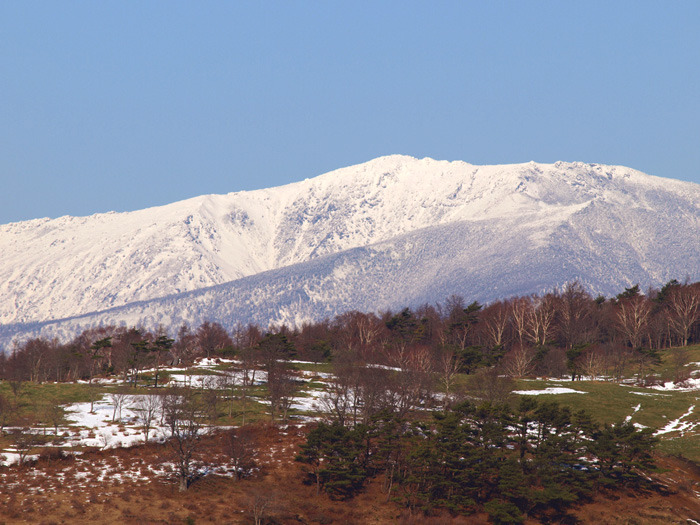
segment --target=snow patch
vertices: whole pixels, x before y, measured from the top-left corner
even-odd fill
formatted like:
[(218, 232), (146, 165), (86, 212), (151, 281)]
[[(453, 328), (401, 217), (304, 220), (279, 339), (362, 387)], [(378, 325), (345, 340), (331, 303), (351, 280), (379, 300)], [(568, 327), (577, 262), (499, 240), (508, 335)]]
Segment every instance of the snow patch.
[(660, 435), (678, 431), (681, 435), (696, 428), (700, 423), (691, 421), (682, 421), (688, 417), (694, 412), (695, 405), (691, 405), (687, 411), (677, 419), (671, 421), (663, 428), (656, 431), (653, 435)]
[(522, 395), (526, 395), (561, 394), (569, 394), (573, 393), (580, 394), (585, 394), (588, 392), (578, 391), (570, 388), (562, 387), (549, 387), (542, 390), (527, 390), (513, 391), (513, 393)]

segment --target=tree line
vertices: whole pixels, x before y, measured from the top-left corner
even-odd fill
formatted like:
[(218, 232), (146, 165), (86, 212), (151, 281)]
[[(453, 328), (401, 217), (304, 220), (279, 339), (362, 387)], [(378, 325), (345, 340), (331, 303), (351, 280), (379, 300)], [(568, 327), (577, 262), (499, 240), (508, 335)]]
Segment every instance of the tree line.
[(643, 295), (638, 285), (627, 288), (614, 298), (593, 297), (577, 282), (570, 283), (561, 290), (542, 295), (514, 297), (484, 305), (453, 295), (443, 303), (380, 313), (345, 312), (332, 319), (293, 327), (282, 325), (263, 328), (253, 325), (235, 325), (227, 331), (220, 323), (207, 321), (195, 328), (184, 325), (173, 335), (163, 328), (151, 332), (142, 328), (108, 326), (89, 329), (67, 343), (36, 337), (17, 344), (0, 356), (0, 378), (34, 381), (72, 381), (91, 378), (95, 374), (118, 374), (127, 380), (137, 377), (141, 369), (166, 365), (185, 365), (200, 357), (218, 357), (249, 354), (254, 357), (272, 353), (287, 358), (315, 361), (351, 359), (405, 369), (428, 367), (441, 373), (444, 387), (449, 390), (450, 371), (467, 373), (497, 365), (502, 373), (516, 378), (534, 374), (552, 376), (606, 376), (618, 378), (633, 368), (641, 383), (655, 380), (648, 374), (661, 349), (674, 347), (674, 381), (687, 380), (685, 345), (700, 342), (700, 283), (680, 283), (674, 280), (659, 289), (650, 289)]
[[(332, 319), (297, 327), (240, 325), (228, 330), (216, 322), (205, 322), (193, 329), (183, 325), (176, 334), (125, 327), (95, 327), (66, 343), (37, 337), (14, 345), (10, 352), (0, 356), (0, 377), (19, 393), (23, 381), (88, 381), (105, 374), (121, 376), (124, 384), (143, 384), (143, 370), (161, 396), (146, 396), (154, 407), (138, 407), (146, 439), (156, 412), (167, 425), (183, 491), (196, 475), (197, 446), (204, 423), (217, 421), (224, 398), (230, 419), (234, 400), (241, 403), (243, 417), (257, 370), (264, 370), (271, 420), (285, 419), (300, 383), (289, 360), (331, 361), (333, 374), (324, 379), (324, 395), (319, 399), (326, 420), (311, 430), (298, 458), (306, 467), (305, 480), (333, 498), (351, 498), (372, 479), (381, 479), (387, 496), (412, 510), (430, 513), (436, 508), (458, 513), (487, 512), (496, 523), (518, 523), (528, 515), (551, 520), (562, 517), (569, 506), (590, 496), (594, 488), (641, 483), (651, 464), (652, 435), (627, 423), (599, 426), (585, 413), (525, 398), (515, 407), (507, 404), (513, 378), (534, 374), (577, 377), (606, 375), (617, 379), (633, 370), (641, 383), (657, 380), (649, 373), (661, 349), (673, 347), (674, 381), (686, 380), (686, 345), (700, 341), (700, 283), (684, 284), (672, 281), (643, 295), (637, 285), (624, 290), (614, 298), (591, 297), (578, 282), (548, 294), (511, 298), (484, 305), (451, 295), (444, 303), (375, 314), (350, 311)], [(190, 364), (197, 358), (235, 357), (237, 371), (220, 375), (214, 384), (196, 391), (164, 389), (161, 367)], [(231, 454), (248, 454), (239, 436), (230, 440)], [(469, 373), (468, 396), (458, 390), (464, 385), (456, 376)], [(437, 406), (442, 405), (432, 418), (417, 409)], [(116, 412), (124, 389), (112, 393)]]

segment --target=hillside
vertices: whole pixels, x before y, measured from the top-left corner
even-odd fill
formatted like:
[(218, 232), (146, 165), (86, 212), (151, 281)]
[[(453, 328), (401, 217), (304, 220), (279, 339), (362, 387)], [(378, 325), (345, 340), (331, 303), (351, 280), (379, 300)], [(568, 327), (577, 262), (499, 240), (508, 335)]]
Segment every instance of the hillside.
[[(388, 499), (383, 475), (373, 476), (356, 496), (346, 501), (316, 493), (313, 484), (305, 484), (305, 467), (294, 459), (316, 422), (329, 416), (320, 400), (331, 391), (336, 368), (331, 364), (293, 362), (293, 371), (298, 382), (288, 422), (270, 423), (266, 374), (260, 369), (246, 409), (242, 402), (240, 377), (242, 362), (225, 359), (205, 359), (192, 366), (163, 369), (168, 386), (189, 388), (205, 400), (204, 392), (218, 393), (213, 414), (208, 408), (199, 416), (206, 419), (195, 455), (197, 473), (185, 497), (178, 490), (172, 452), (164, 441), (169, 435), (167, 425), (153, 422), (149, 443), (145, 444), (141, 399), (169, 394), (165, 388), (153, 386), (153, 370), (144, 370), (136, 387), (123, 385), (118, 377), (98, 377), (93, 385), (74, 383), (27, 383), (1, 439), (0, 450), (9, 464), (17, 461), (15, 434), (19, 422), (36, 437), (24, 466), (11, 465), (0, 468), (0, 517), (7, 523), (31, 522), (114, 523), (209, 522), (250, 523), (257, 514), (280, 523), (490, 523), (485, 513), (454, 514), (438, 506), (425, 514), (407, 509), (407, 489)], [(661, 390), (604, 381), (562, 381), (552, 378), (543, 381), (519, 380), (518, 388), (542, 394), (552, 384), (582, 392), (538, 395), (538, 400), (557, 401), (574, 409), (588, 408), (597, 422), (627, 421), (650, 427), (661, 440), (661, 453), (654, 454), (658, 468), (650, 474), (650, 486), (627, 485), (596, 487), (592, 494), (569, 508), (566, 518), (584, 523), (648, 523), (652, 524), (687, 523), (700, 512), (697, 417), (692, 411), (697, 391), (684, 392), (682, 388)], [(227, 431), (240, 425), (243, 412), (256, 423), (248, 427), (254, 467), (236, 480), (236, 458), (226, 446)], [(230, 415), (226, 390), (215, 379), (228, 376), (236, 377), (233, 419)], [(52, 423), (44, 407), (47, 399), (60, 404), (59, 419)], [(114, 411), (115, 396), (126, 392), (122, 410)], [(0, 384), (0, 395), (13, 399), (7, 380)], [(515, 393), (509, 400), (515, 407), (523, 394)], [(700, 353), (700, 346), (690, 348), (694, 360)], [(692, 376), (698, 376), (697, 363), (691, 364)], [(542, 522), (531, 516), (524, 523)], [(430, 421), (430, 411), (420, 416)], [(203, 430), (218, 427), (217, 433)]]
[(577, 278), (593, 294), (611, 295), (632, 284), (659, 285), (671, 279), (700, 278), (700, 185), (653, 177), (625, 167), (575, 163), (474, 166), (465, 163), (389, 156), (278, 188), (200, 197), (160, 207), (126, 213), (111, 213), (79, 218), (40, 219), (0, 226), (0, 320), (4, 339), (51, 323), (43, 334), (74, 334), (80, 326), (112, 322), (144, 325), (197, 323), (204, 319), (265, 324), (319, 319), (348, 309), (375, 310), (442, 300), (448, 290), (482, 301), (549, 290)]

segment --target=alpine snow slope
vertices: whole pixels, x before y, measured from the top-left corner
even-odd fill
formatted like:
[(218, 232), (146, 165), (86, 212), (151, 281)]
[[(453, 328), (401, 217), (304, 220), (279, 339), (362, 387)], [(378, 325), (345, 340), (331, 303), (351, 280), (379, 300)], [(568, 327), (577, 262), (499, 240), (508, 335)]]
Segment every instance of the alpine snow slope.
[(624, 167), (577, 163), (476, 166), (465, 163), (389, 156), (277, 188), (202, 197), (134, 212), (32, 220), (0, 226), (0, 343), (16, 335), (39, 334), (67, 339), (83, 328), (104, 324), (177, 327), (184, 322), (194, 326), (205, 320), (217, 321), (230, 328), (237, 323), (297, 323), (329, 317), (350, 309), (372, 311), (437, 302), (454, 293), (483, 302), (499, 298), (546, 291), (577, 279), (594, 294), (614, 295), (634, 283), (657, 286), (674, 278), (700, 280), (700, 185), (652, 176)]

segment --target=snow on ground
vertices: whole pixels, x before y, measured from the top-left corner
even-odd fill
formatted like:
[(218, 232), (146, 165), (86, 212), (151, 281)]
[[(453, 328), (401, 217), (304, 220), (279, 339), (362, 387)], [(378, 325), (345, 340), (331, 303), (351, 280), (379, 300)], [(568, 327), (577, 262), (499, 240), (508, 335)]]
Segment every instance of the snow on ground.
[(175, 374), (169, 373), (170, 380), (168, 384), (170, 386), (174, 386), (177, 384), (178, 386), (199, 387), (216, 387), (220, 376), (210, 375), (180, 374)]
[[(126, 395), (121, 412), (121, 418), (118, 410), (114, 421), (114, 406), (109, 396), (105, 395), (95, 402), (91, 413), (89, 402), (69, 404), (65, 409), (65, 418), (69, 423), (69, 427), (59, 427), (58, 434), (62, 441), (58, 446), (65, 447), (94, 447), (105, 449), (127, 447), (144, 442), (144, 433), (142, 424), (139, 420), (139, 403), (149, 396), (137, 395)], [(149, 432), (149, 440), (163, 441), (166, 436), (166, 428), (158, 424), (160, 420), (156, 417), (152, 423), (152, 428)], [(7, 465), (19, 462), (19, 456), (13, 449), (9, 448), (0, 452), (0, 456), (5, 456), (0, 464)], [(46, 428), (29, 428), (29, 432), (36, 434), (46, 433)], [(28, 460), (37, 456), (28, 456)]]
[[(71, 428), (62, 428), (61, 432), (66, 438), (65, 446), (83, 446), (104, 448), (128, 447), (144, 441), (143, 425), (139, 420), (140, 409), (139, 404), (150, 396), (138, 395), (127, 395), (120, 414), (114, 412), (114, 404), (110, 395), (105, 395), (94, 403), (92, 412), (89, 403), (74, 403), (66, 407), (66, 420), (71, 423)], [(159, 370), (168, 373), (171, 384), (179, 384), (193, 387), (216, 386), (217, 381), (227, 375), (239, 384), (242, 378), (242, 371), (223, 372), (218, 375), (191, 374), (186, 368), (168, 367)], [(301, 392), (301, 396), (295, 398), (291, 407), (301, 411), (319, 411), (321, 407), (320, 401), (326, 394), (320, 391), (312, 390)], [(224, 364), (235, 363), (234, 359), (204, 359), (197, 361), (195, 368), (208, 369)], [(166, 436), (166, 427), (159, 425), (159, 419), (155, 417), (149, 435), (149, 440), (163, 441)], [(265, 371), (255, 370), (255, 384), (261, 384), (268, 379)], [(330, 378), (332, 374), (309, 372), (303, 376)], [(6, 463), (18, 460), (8, 451)], [(110, 379), (107, 384), (119, 381)]]
[(632, 394), (643, 396), (661, 396), (668, 397), (671, 395), (669, 394), (656, 393), (650, 392), (646, 392), (630, 391), (631, 395)]
[(402, 370), (401, 368), (397, 367), (392, 367), (385, 365), (377, 364), (373, 364), (371, 363), (366, 365), (367, 368), (374, 368), (401, 372)]
[[(10, 448), (3, 450), (0, 456), (0, 465), (7, 466), (14, 464), (19, 463), (19, 459), (20, 455), (14, 451), (16, 449)], [(31, 461), (37, 459), (39, 455), (25, 455), (25, 461)]]
[(122, 383), (122, 380), (119, 378), (93, 378), (92, 381), (84, 380), (77, 380), (76, 382), (80, 384), (91, 384), (96, 385), (94, 384), (101, 385), (117, 385)]
[(304, 397), (295, 397), (293, 402), (291, 408), (302, 411), (313, 412), (319, 412), (324, 411), (323, 404), (323, 399), (327, 397), (327, 393), (322, 391), (307, 391), (308, 396)]
[(214, 368), (220, 365), (225, 364), (239, 364), (241, 362), (233, 359), (219, 358), (200, 358), (195, 364), (196, 367), (203, 368)]
[(140, 373), (152, 373), (157, 371), (162, 372), (184, 372), (198, 368), (208, 370), (213, 369), (221, 365), (240, 364), (240, 361), (232, 359), (220, 358), (200, 358), (196, 359), (193, 365), (188, 367), (182, 366), (183, 367), (171, 366), (160, 366), (156, 371), (156, 368), (149, 368), (140, 370)]
[[(75, 403), (67, 407), (65, 418), (81, 429), (70, 434), (68, 441), (70, 446), (83, 446), (105, 448), (128, 447), (144, 441), (144, 433), (139, 418), (139, 412), (138, 405), (148, 396), (136, 395), (128, 395), (125, 400), (120, 419), (118, 413), (116, 421), (112, 421), (115, 406), (108, 399), (107, 395), (94, 404), (93, 412), (90, 412), (90, 403)], [(158, 418), (152, 424), (153, 428), (149, 433), (149, 439), (163, 440), (166, 435), (165, 427), (158, 425)]]
[(666, 382), (662, 385), (660, 385), (649, 387), (655, 390), (665, 391), (686, 392), (700, 390), (700, 378), (691, 378), (681, 383)]
[(564, 387), (548, 387), (542, 390), (527, 390), (513, 391), (513, 393), (523, 395), (531, 395), (554, 394), (568, 394), (573, 393), (582, 394), (586, 394), (586, 392), (579, 391), (572, 389)]
[[(611, 377), (607, 376), (577, 376), (577, 381), (609, 381)], [(547, 377), (537, 378), (539, 380), (544, 380), (552, 382), (571, 382), (571, 377), (570, 375), (566, 377), (554, 378)]]
[(682, 435), (700, 425), (700, 423), (695, 421), (682, 421), (690, 416), (694, 412), (695, 405), (692, 405), (687, 411), (677, 419), (671, 421), (663, 428), (656, 431), (653, 435), (659, 435), (674, 432), (678, 432)]
[(311, 379), (316, 378), (327, 379), (331, 379), (335, 377), (335, 375), (331, 373), (324, 372), (306, 371), (301, 371), (302, 377)]
[(634, 414), (638, 412), (641, 408), (641, 403), (633, 407), (633, 413), (630, 415), (626, 416), (625, 421), (626, 422), (630, 422)]

